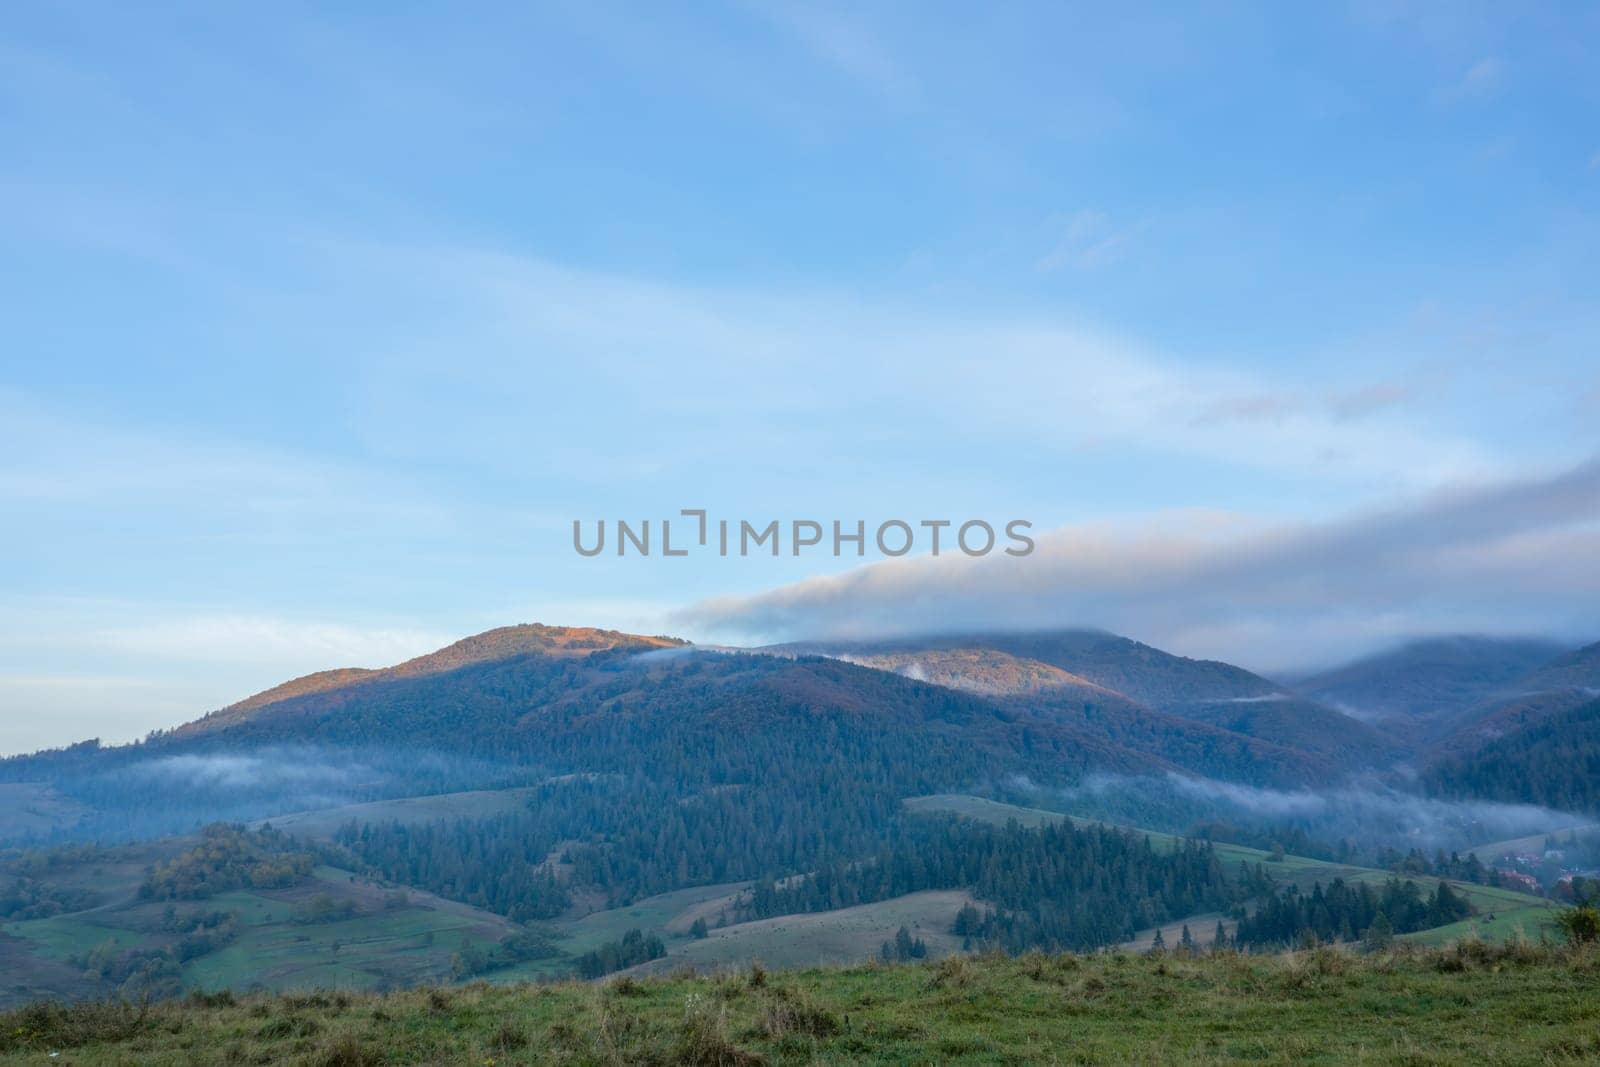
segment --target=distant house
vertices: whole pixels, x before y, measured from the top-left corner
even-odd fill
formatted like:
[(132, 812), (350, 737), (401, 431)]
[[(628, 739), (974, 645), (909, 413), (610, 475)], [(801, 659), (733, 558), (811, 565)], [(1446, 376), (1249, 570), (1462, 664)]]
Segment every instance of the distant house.
[(1533, 876), (1520, 872), (1503, 869), (1496, 869), (1504, 884), (1529, 892), (1537, 893), (1540, 887), (1538, 881)]

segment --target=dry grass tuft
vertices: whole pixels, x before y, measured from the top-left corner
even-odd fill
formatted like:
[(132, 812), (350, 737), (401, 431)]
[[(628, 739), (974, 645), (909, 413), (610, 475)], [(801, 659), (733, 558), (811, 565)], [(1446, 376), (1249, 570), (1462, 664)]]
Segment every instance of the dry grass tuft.
[(929, 987), (934, 989), (963, 988), (971, 983), (975, 976), (975, 966), (971, 957), (955, 955), (944, 958), (932, 967), (932, 975), (929, 981)]
[(377, 1067), (384, 1062), (384, 1057), (375, 1049), (363, 1044), (352, 1035), (344, 1035), (325, 1044), (312, 1058), (311, 1063), (316, 1067)]
[(801, 991), (775, 990), (763, 1010), (760, 1022), (761, 1032), (770, 1039), (779, 1040), (793, 1033), (816, 1038), (832, 1037), (843, 1029), (838, 1019), (831, 1013), (817, 1005)]
[(700, 995), (692, 995), (686, 1002), (684, 1016), (673, 1052), (672, 1062), (687, 1067), (756, 1067), (766, 1061), (762, 1057), (738, 1047), (729, 1037), (726, 1004)]

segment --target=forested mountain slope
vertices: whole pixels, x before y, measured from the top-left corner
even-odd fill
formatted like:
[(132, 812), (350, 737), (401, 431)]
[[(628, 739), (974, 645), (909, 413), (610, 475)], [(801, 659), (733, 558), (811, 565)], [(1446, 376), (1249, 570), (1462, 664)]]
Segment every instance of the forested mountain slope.
[(1135, 748), (1202, 775), (1278, 787), (1296, 787), (1333, 781), (1356, 769), (1388, 766), (1402, 746), (1383, 732), (1335, 710), (1288, 693), (1266, 679), (1229, 664), (1178, 657), (1128, 639), (1096, 631), (1066, 631), (1041, 634), (978, 634), (899, 639), (882, 642), (810, 643), (773, 648), (779, 654), (821, 653), (984, 695), (1028, 715), (1072, 723), (1108, 742)]
[(642, 636), (589, 628), (525, 624), (498, 628), (466, 638), (447, 647), (382, 670), (347, 668), (324, 671), (286, 682), (181, 727), (176, 733), (188, 734), (225, 728), (259, 716), (263, 708), (275, 708), (299, 697), (350, 690), (364, 683), (419, 678), (446, 673), (468, 666), (532, 655), (553, 660), (583, 658), (595, 652), (616, 649), (646, 651), (684, 645), (676, 639)]
[(775, 647), (774, 651), (811, 652), (869, 660), (873, 656), (913, 657), (918, 653), (936, 653), (960, 650), (988, 650), (1004, 653), (1019, 661), (1030, 661), (1052, 667), (1154, 709), (1170, 711), (1201, 702), (1271, 695), (1281, 690), (1276, 684), (1232, 664), (1176, 656), (1125, 637), (1097, 630), (1069, 630), (1034, 633), (954, 634), (880, 641), (807, 643)]
[(1450, 636), (1407, 643), (1401, 647), (1298, 680), (1293, 687), (1297, 692), (1371, 720), (1398, 718), (1406, 721), (1450, 716), (1468, 710), (1513, 685), (1566, 651), (1559, 643), (1536, 639), (1513, 639), (1470, 636)]
[(1472, 755), (1448, 759), (1431, 768), (1426, 778), (1430, 787), (1445, 794), (1541, 804), (1564, 811), (1592, 814), (1600, 813), (1600, 699), (1518, 728)]

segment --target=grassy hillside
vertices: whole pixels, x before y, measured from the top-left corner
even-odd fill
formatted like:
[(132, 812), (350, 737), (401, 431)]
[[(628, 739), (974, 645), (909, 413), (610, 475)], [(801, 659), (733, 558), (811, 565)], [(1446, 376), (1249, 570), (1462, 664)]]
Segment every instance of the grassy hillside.
[(686, 965), (702, 973), (741, 966), (755, 959), (776, 967), (801, 967), (862, 962), (874, 958), (885, 941), (892, 941), (901, 926), (926, 944), (929, 957), (938, 958), (959, 951), (962, 939), (950, 933), (960, 908), (973, 902), (971, 895), (961, 890), (928, 890), (867, 904), (821, 912), (790, 914), (712, 929), (705, 938), (670, 945), (667, 957), (635, 968), (636, 973), (670, 973)]
[[(177, 903), (177, 916), (215, 911), (231, 915), (239, 931), (227, 945), (183, 962), (182, 989), (376, 989), (450, 980), (456, 956), (489, 953), (522, 929), (497, 915), (413, 889), (397, 889), (321, 866), (303, 884), (273, 889), (234, 889), (200, 902)], [(660, 893), (629, 904), (539, 924), (560, 952), (477, 970), (492, 982), (545, 981), (572, 973), (573, 960), (636, 929), (662, 938), (667, 955), (635, 969), (636, 973), (667, 973), (686, 967), (705, 973), (760, 960), (770, 966), (803, 967), (870, 961), (902, 925), (926, 944), (931, 959), (957, 952), (962, 940), (951, 933), (957, 912), (972, 899), (960, 889), (934, 889), (832, 910), (736, 922), (735, 899), (750, 883), (730, 882)], [(84, 956), (109, 945), (118, 953), (162, 948), (177, 942), (165, 902), (140, 899), (137, 890), (150, 864), (169, 858), (186, 842), (173, 840), (93, 852), (52, 869), (53, 884), (90, 895), (64, 914), (0, 924), (0, 970), (17, 977), (0, 990), (0, 1005), (42, 996), (79, 998), (108, 995), (118, 987), (85, 971)], [(1500, 942), (1520, 932), (1535, 940), (1548, 928), (1551, 904), (1523, 893), (1453, 882), (1477, 913), (1464, 923), (1406, 936), (1432, 944), (1473, 936)], [(1278, 884), (1308, 888), (1335, 879), (1381, 885), (1388, 872), (1220, 843), (1215, 850), (1225, 867), (1261, 864)], [(1030, 827), (1063, 820), (1068, 816), (960, 794), (915, 797), (904, 804), (912, 812), (951, 813), (995, 826), (1014, 819)], [(458, 794), (429, 799), (442, 807), (409, 801), (376, 806), (387, 817), (425, 819), (478, 806), (494, 794)], [(1201, 945), (1208, 942), (1221, 915), (1198, 910), (1164, 924), (1163, 939), (1173, 945), (1184, 922)], [(306, 909), (320, 896), (337, 905), (335, 915), (305, 922)], [(1124, 948), (1148, 948), (1155, 929), (1141, 929)], [(1179, 838), (1151, 832), (1157, 848), (1174, 848)], [(703, 938), (691, 936), (697, 918), (710, 926)], [(328, 829), (308, 818), (295, 830)], [(1434, 878), (1414, 879), (1430, 891)]]
[(179, 978), (184, 989), (384, 988), (445, 980), (452, 975), (453, 956), (461, 952), (488, 952), (521, 929), (502, 917), (417, 890), (388, 888), (333, 867), (320, 866), (300, 883), (277, 888), (237, 888), (198, 900), (165, 901), (140, 898), (139, 888), (150, 865), (169, 859), (189, 843), (184, 838), (104, 850), (53, 870), (55, 885), (90, 892), (83, 907), (51, 916), (0, 923), (0, 1004), (14, 1004), (40, 996), (83, 997), (108, 995), (117, 989), (117, 978), (96, 974), (82, 962), (95, 951), (113, 954), (170, 949), (181, 941), (183, 920), (203, 914), (227, 915), (236, 933), (225, 945), (182, 961)]
[(1485, 863), (1491, 863), (1505, 854), (1539, 854), (1543, 852), (1546, 842), (1552, 838), (1563, 840), (1572, 832), (1587, 837), (1594, 831), (1600, 830), (1600, 824), (1576, 821), (1570, 825), (1553, 829), (1548, 832), (1497, 841), (1474, 847), (1469, 851)]
[(390, 1063), (753, 1064), (858, 1063), (1239, 1063), (1558, 1064), (1592, 1062), (1600, 1053), (1600, 955), (1596, 951), (1515, 945), (1497, 949), (1473, 943), (1444, 951), (1407, 947), (1364, 958), (1329, 949), (1279, 956), (1093, 956), (957, 957), (921, 965), (617, 979), (603, 985), (488, 986), (375, 995), (347, 993), (174, 1002), (141, 1010), (105, 1005), (30, 1008), (0, 1015), (0, 1064), (50, 1062), (87, 1065), (264, 1062), (328, 1066)]

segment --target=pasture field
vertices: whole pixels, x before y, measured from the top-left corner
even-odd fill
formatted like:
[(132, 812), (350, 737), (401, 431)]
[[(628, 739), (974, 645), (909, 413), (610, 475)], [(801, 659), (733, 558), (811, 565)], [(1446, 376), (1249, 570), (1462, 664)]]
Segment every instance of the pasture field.
[[(164, 923), (164, 913), (225, 912), (233, 915), (239, 931), (233, 942), (181, 965), (185, 989), (376, 989), (448, 980), (455, 954), (470, 949), (487, 950), (519, 928), (502, 917), (414, 889), (394, 890), (324, 865), (302, 884), (282, 889), (233, 890), (198, 901), (143, 901), (137, 897), (138, 878), (110, 878), (102, 896), (112, 898), (82, 911), (0, 925), (0, 960), (5, 975), (28, 975), (27, 984), (0, 984), (0, 1004), (20, 1002), (42, 991), (75, 997), (108, 992), (72, 962), (105, 945), (122, 951), (163, 948), (176, 942), (176, 935)], [(307, 921), (307, 907), (319, 897), (332, 902), (337, 916), (328, 921)], [(87, 876), (69, 869), (68, 878)], [(126, 876), (126, 862), (114, 869)]]
[(856, 963), (875, 958), (884, 942), (893, 939), (901, 926), (926, 944), (929, 958), (939, 958), (960, 950), (962, 940), (949, 933), (959, 910), (974, 901), (964, 890), (938, 890), (914, 893), (884, 901), (821, 912), (785, 915), (711, 929), (705, 938), (669, 943), (668, 956), (634, 968), (638, 973), (664, 973), (686, 966), (705, 972), (744, 966), (753, 960), (772, 967), (794, 967)]
[(1481, 862), (1490, 863), (1506, 854), (1542, 854), (1547, 841), (1554, 837), (1559, 845), (1571, 834), (1576, 833), (1580, 838), (1590, 839), (1596, 830), (1600, 830), (1600, 824), (1579, 822), (1559, 830), (1498, 841), (1476, 846), (1468, 851), (1477, 856)]
[(621, 977), (602, 984), (489, 985), (380, 994), (345, 993), (226, 997), (161, 1003), (144, 1010), (119, 1005), (37, 1006), (0, 1014), (0, 1064), (151, 1065), (278, 1063), (316, 1067), (384, 1064), (736, 1064), (745, 1067), (811, 1064), (1400, 1064), (1427, 1067), (1462, 1064), (1581, 1064), (1600, 1058), (1600, 952), (1587, 947), (1493, 946), (1475, 942), (1440, 950), (1404, 945), (1375, 956), (1356, 956), (1331, 948), (1275, 956), (1098, 954), (1094, 956), (952, 957), (924, 964), (779, 971), (751, 969), (712, 976)]

